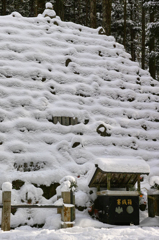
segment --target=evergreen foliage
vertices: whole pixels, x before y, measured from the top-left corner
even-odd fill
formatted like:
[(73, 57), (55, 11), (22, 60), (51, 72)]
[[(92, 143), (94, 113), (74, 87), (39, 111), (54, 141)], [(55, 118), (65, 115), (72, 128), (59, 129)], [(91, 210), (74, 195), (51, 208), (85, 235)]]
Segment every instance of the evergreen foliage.
[(159, 2), (156, 0), (150, 0), (152, 1), (145, 0), (145, 2), (144, 6), (148, 13), (149, 21), (147, 25), (147, 37), (148, 35), (147, 41), (147, 45), (149, 48), (149, 71), (152, 77), (155, 78), (159, 78)]

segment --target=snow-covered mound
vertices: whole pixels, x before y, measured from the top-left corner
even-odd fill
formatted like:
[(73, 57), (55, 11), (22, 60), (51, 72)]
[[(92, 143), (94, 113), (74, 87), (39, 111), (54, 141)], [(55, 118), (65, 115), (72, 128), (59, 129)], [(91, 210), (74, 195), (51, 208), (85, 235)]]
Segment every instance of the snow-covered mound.
[(85, 206), (89, 200), (89, 192), (87, 180), (89, 173), (97, 158), (118, 157), (121, 162), (123, 157), (141, 157), (149, 163), (151, 168), (151, 175), (158, 175), (159, 167), (158, 159), (159, 153), (159, 83), (151, 78), (148, 72), (141, 69), (137, 63), (130, 60), (130, 55), (126, 53), (123, 46), (115, 42), (114, 38), (102, 34), (102, 29), (92, 29), (69, 22), (62, 22), (48, 6), (46, 14), (39, 15), (35, 18), (24, 18), (19, 13), (15, 12), (8, 16), (0, 16), (0, 152), (0, 186), (5, 181), (12, 182), (16, 180), (21, 180), (23, 186), (14, 191), (13, 202), (19, 202), (25, 198), (29, 198), (26, 191), (31, 191), (29, 196), (37, 202), (47, 202), (38, 186), (43, 185), (48, 186), (61, 180), (64, 176), (71, 175), (78, 178), (78, 190), (77, 195), (82, 196)]

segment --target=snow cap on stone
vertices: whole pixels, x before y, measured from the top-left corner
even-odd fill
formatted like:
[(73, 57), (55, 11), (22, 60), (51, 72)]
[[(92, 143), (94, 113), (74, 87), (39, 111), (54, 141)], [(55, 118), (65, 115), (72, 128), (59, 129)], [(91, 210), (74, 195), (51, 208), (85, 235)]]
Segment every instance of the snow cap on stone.
[(52, 3), (48, 2), (45, 4), (46, 9), (53, 9), (53, 7)]
[(46, 8), (43, 13), (43, 16), (46, 17), (55, 18), (56, 17), (56, 13), (53, 9), (53, 7), (52, 3), (48, 2), (47, 2), (45, 6)]

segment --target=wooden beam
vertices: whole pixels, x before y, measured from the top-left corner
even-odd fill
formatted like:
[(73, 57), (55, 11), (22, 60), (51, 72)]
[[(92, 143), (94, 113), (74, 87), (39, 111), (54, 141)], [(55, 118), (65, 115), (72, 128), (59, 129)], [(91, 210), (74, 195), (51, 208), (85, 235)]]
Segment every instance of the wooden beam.
[[(101, 184), (100, 183), (100, 187), (105, 188), (107, 188), (107, 183), (103, 184)], [(117, 188), (117, 185), (112, 183), (111, 184), (111, 188)], [(121, 184), (120, 187), (121, 188), (125, 188), (126, 187), (125, 184)], [(92, 186), (97, 188), (99, 185), (99, 184), (92, 184), (94, 185)], [(128, 185), (129, 189), (130, 188), (134, 186), (131, 184)]]
[(138, 179), (138, 175), (136, 173), (135, 176), (134, 180), (133, 185), (135, 185)]
[(61, 124), (64, 125), (65, 125), (65, 117), (61, 117)]
[(79, 118), (75, 117), (75, 125), (78, 124), (78, 119)]
[(53, 123), (56, 124), (57, 124), (58, 121), (56, 116), (54, 117), (53, 118)]
[(69, 123), (69, 117), (65, 117), (65, 125), (67, 126), (71, 125)]
[(74, 125), (74, 120), (72, 116), (70, 119), (70, 125)]
[(96, 187), (97, 186), (100, 184), (95, 182), (98, 174), (100, 171), (100, 170), (97, 166), (94, 174), (89, 184), (89, 187), (93, 187), (95, 183)]
[(115, 174), (113, 172), (111, 175), (111, 182), (115, 183), (114, 182), (115, 178)]
[(18, 205), (14, 204), (16, 205), (11, 205), (11, 208), (61, 208), (64, 206), (62, 205), (43, 205), (33, 204), (35, 205), (27, 204), (16, 204)]
[(61, 117), (57, 117), (57, 123), (58, 121), (61, 125)]
[(138, 175), (137, 180), (138, 188), (139, 193), (140, 191), (140, 175)]
[[(119, 174), (118, 178), (117, 178), (117, 182), (119, 183), (122, 175), (122, 174)], [(118, 184), (119, 185), (119, 184)]]
[(111, 177), (111, 173), (108, 173), (107, 176), (107, 190), (110, 190), (111, 184), (110, 183)]
[(128, 189), (127, 191), (129, 191), (129, 188), (130, 187), (128, 187), (131, 181), (132, 177), (132, 175), (131, 175), (128, 180), (126, 184), (126, 189)]

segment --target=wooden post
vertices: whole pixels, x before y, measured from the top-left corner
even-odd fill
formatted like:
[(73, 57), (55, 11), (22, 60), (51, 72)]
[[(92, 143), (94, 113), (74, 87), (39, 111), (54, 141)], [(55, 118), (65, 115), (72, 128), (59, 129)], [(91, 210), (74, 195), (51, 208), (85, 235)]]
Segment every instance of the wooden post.
[(3, 205), (2, 214), (1, 229), (4, 231), (9, 231), (10, 229), (10, 223), (11, 207), (11, 191), (6, 191), (2, 192), (2, 203)]
[(156, 211), (156, 206), (155, 195), (148, 195), (148, 216), (151, 217), (155, 217), (156, 213), (155, 215)]
[(75, 219), (75, 206), (72, 202), (71, 204), (71, 200), (74, 201), (73, 198), (73, 196), (71, 192), (62, 192), (62, 196), (64, 204), (63, 209), (62, 207), (61, 217), (62, 223), (63, 221), (62, 226), (63, 228), (72, 227), (73, 227), (74, 222), (73, 224), (73, 222)]
[(72, 117), (71, 120), (71, 125), (75, 125), (78, 124), (78, 118), (76, 117)]
[(75, 125), (78, 124), (78, 119), (79, 118), (75, 117)]
[(75, 125), (75, 120), (72, 116), (71, 119), (71, 125)]
[(61, 124), (64, 125), (65, 125), (65, 119), (66, 121), (65, 117), (61, 117)]
[[(61, 210), (62, 212), (61, 208), (57, 208), (57, 214), (61, 214)], [(58, 197), (57, 195), (57, 200), (61, 198), (60, 194)]]
[(138, 180), (137, 181), (138, 185), (138, 189), (137, 189), (140, 193), (140, 175), (138, 175)]
[(65, 125), (68, 126), (69, 126), (69, 117), (66, 117), (65, 121)]
[(110, 187), (111, 174), (109, 173), (107, 173), (107, 190), (110, 190), (111, 185)]
[(71, 209), (71, 221), (74, 221), (75, 220), (75, 196), (73, 191), (71, 189), (70, 193), (70, 197), (71, 203), (72, 204), (74, 205)]
[(53, 120), (54, 124), (57, 124), (58, 121), (57, 117), (53, 117)]
[(57, 123), (58, 121), (61, 125), (61, 117), (57, 117)]

